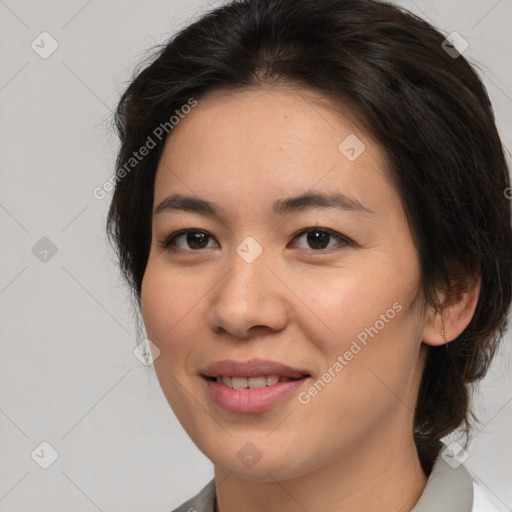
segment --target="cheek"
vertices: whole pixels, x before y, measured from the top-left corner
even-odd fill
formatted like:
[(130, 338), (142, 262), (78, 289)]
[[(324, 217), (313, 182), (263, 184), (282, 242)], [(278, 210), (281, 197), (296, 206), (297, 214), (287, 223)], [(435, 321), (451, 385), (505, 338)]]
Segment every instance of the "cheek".
[(416, 368), (419, 346), (415, 341), (415, 324), (410, 312), (392, 304), (383, 304), (384, 321), (379, 318), (381, 308), (374, 309), (375, 316), (366, 311), (364, 317), (338, 316), (339, 336), (327, 344), (326, 339), (315, 338), (325, 358), (325, 364), (316, 380), (298, 399), (307, 415), (304, 424), (308, 423), (312, 431), (322, 431), (328, 437), (334, 439), (355, 439), (396, 413), (400, 415), (407, 415), (414, 410)]
[(303, 280), (298, 292), (307, 304), (310, 313), (301, 318), (301, 326), (307, 337), (316, 347), (324, 366), (320, 371), (331, 371), (325, 377), (330, 391), (321, 393), (326, 401), (340, 401), (346, 405), (369, 404), (380, 397), (389, 398), (394, 394), (388, 390), (402, 390), (409, 389), (413, 379), (420, 345), (419, 322), (413, 307), (419, 284), (419, 271), (412, 257), (409, 263), (399, 262), (385, 254), (381, 254), (343, 273), (342, 277), (324, 281), (321, 290), (311, 281)]
[(141, 289), (141, 306), (144, 323), (148, 337), (160, 347), (161, 343), (160, 337), (164, 331), (164, 318), (166, 318), (166, 312), (169, 308), (169, 299), (164, 292), (164, 287), (160, 286), (157, 277), (149, 262), (143, 278)]
[(177, 283), (172, 280), (170, 275), (149, 260), (141, 286), (141, 307), (144, 324), (147, 336), (160, 350), (159, 356), (154, 360), (154, 368), (163, 391), (172, 410), (179, 410), (186, 401), (176, 380), (183, 379), (182, 372), (187, 355), (186, 350), (187, 344), (183, 335), (184, 315), (184, 301)]
[[(169, 345), (172, 340), (181, 340), (179, 330), (183, 323), (178, 320), (186, 315), (185, 304), (187, 300), (182, 291), (183, 289), (170, 274), (159, 269), (157, 265), (148, 262), (141, 288), (141, 302), (142, 314), (147, 335), (150, 340), (157, 345), (163, 357), (170, 349)], [(172, 352), (175, 353), (175, 347)]]
[[(378, 321), (377, 330), (388, 330), (390, 324), (398, 322), (400, 314), (395, 309), (405, 309), (405, 302), (408, 295), (408, 288), (398, 279), (390, 279), (391, 269), (387, 266), (386, 271), (382, 271), (383, 263), (373, 259), (370, 263), (362, 262), (349, 268), (335, 269), (330, 277), (319, 282), (316, 277), (301, 275), (294, 283), (293, 288), (306, 307), (299, 321), (308, 339), (315, 340), (326, 350), (344, 352), (345, 346), (360, 334), (363, 342), (366, 333), (365, 329), (372, 327)], [(392, 308), (395, 303), (401, 304)]]
[(207, 313), (203, 310), (205, 302), (201, 300), (205, 295), (207, 288), (203, 290), (196, 287), (191, 287), (189, 277), (185, 274), (178, 275), (178, 271), (173, 272), (149, 260), (143, 279), (141, 289), (141, 305), (143, 318), (147, 336), (160, 350), (160, 356), (155, 362), (155, 369), (163, 365), (173, 373), (185, 371), (190, 353), (194, 351), (200, 336), (198, 331), (201, 327), (198, 317)]

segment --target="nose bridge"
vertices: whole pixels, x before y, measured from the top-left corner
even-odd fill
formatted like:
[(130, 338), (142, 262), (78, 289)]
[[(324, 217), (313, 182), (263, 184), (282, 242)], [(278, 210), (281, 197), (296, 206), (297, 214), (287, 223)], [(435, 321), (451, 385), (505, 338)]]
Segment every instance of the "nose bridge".
[(229, 260), (230, 267), (215, 289), (210, 314), (211, 327), (217, 331), (220, 327), (239, 337), (246, 337), (248, 330), (255, 326), (264, 326), (274, 329), (281, 329), (287, 319), (281, 295), (278, 289), (278, 281), (268, 267), (270, 263), (269, 254), (253, 237), (247, 237), (236, 247), (235, 252)]

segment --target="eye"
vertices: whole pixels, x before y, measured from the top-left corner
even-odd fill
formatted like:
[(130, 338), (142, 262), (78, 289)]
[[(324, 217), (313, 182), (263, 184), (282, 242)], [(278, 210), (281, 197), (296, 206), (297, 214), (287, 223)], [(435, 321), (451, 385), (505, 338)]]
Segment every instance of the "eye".
[[(187, 251), (191, 249), (196, 252), (200, 250), (208, 247), (208, 239), (212, 237), (208, 232), (201, 230), (188, 228), (173, 233), (159, 243), (159, 246), (172, 252), (183, 251)], [(315, 227), (313, 228), (307, 228), (294, 235), (293, 240), (299, 239), (306, 236), (306, 243), (310, 245), (309, 252), (319, 252), (328, 249), (334, 248), (329, 246), (329, 242), (333, 239), (338, 241), (338, 246), (348, 246), (353, 245), (352, 241), (346, 237), (330, 229), (326, 228)], [(175, 242), (184, 236), (185, 243), (189, 247), (181, 247)]]
[(158, 244), (162, 247), (171, 251), (184, 250), (188, 249), (178, 246), (176, 249), (176, 241), (182, 237), (186, 237), (184, 242), (190, 246), (194, 250), (198, 250), (206, 247), (205, 241), (211, 236), (206, 232), (201, 230), (191, 229), (185, 229), (174, 233), (169, 236)]
[(316, 227), (314, 228), (307, 228), (295, 235), (294, 240), (302, 238), (306, 235), (306, 242), (313, 250), (313, 252), (318, 252), (327, 249), (332, 249), (333, 247), (328, 247), (329, 242), (333, 239), (337, 240), (339, 245), (343, 247), (348, 246), (354, 243), (346, 237), (334, 231), (327, 228)]

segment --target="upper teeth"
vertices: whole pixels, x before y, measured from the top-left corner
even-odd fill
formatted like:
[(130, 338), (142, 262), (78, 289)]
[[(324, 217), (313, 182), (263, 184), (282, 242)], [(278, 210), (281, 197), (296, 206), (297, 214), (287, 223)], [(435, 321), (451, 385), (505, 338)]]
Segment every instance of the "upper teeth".
[(277, 375), (266, 375), (268, 376), (249, 377), (251, 378), (240, 377), (218, 376), (216, 378), (216, 382), (234, 389), (254, 388), (254, 389), (272, 385), (290, 380), (288, 377), (281, 377)]

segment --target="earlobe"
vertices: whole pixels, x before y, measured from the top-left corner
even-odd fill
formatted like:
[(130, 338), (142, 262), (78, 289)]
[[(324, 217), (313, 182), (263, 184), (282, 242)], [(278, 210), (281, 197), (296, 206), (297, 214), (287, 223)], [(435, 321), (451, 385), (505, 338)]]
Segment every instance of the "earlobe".
[(434, 311), (429, 312), (423, 335), (423, 342), (429, 345), (435, 346), (439, 346), (450, 342), (457, 338), (466, 328), (469, 324), (475, 312), (479, 296), (481, 284), (481, 279), (479, 275), (478, 278), (468, 279), (465, 284), (464, 290), (457, 293), (453, 293), (448, 297), (444, 296), (442, 303), (443, 305), (441, 310)]

